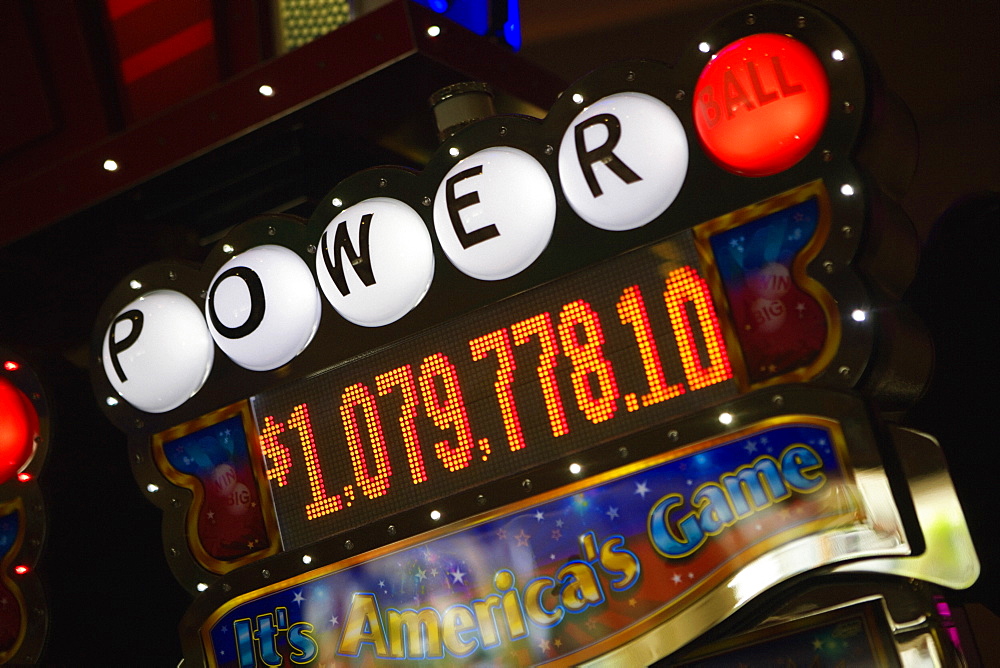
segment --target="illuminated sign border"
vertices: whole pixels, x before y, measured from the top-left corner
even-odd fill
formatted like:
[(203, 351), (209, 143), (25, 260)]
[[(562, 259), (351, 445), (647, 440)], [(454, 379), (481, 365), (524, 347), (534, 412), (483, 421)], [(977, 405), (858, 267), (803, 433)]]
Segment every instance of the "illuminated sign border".
[[(502, 115), (475, 122), (444, 143), (419, 174), (396, 167), (378, 167), (353, 174), (329, 192), (308, 221), (280, 215), (261, 216), (236, 227), (217, 245), (201, 268), (169, 263), (153, 264), (135, 271), (114, 290), (100, 311), (93, 339), (92, 378), (103, 411), (128, 434), (136, 479), (150, 500), (168, 513), (176, 513), (167, 494), (148, 491), (168, 482), (155, 465), (150, 450), (151, 436), (271, 388), (305, 377), (433, 326), (612, 256), (733, 213), (810, 183), (821, 183), (828, 195), (831, 232), (806, 274), (828, 290), (834, 302), (849, 310), (837, 313), (846, 326), (833, 360), (812, 382), (837, 388), (856, 387), (878, 399), (879, 386), (867, 373), (880, 331), (862, 278), (880, 263), (871, 261), (863, 241), (875, 221), (870, 218), (877, 192), (867, 187), (853, 162), (853, 151), (869, 120), (871, 101), (863, 53), (837, 23), (819, 11), (792, 3), (777, 2), (750, 6), (720, 20), (694, 40), (675, 68), (651, 61), (620, 63), (599, 69), (567, 88), (543, 121)], [(310, 267), (314, 262), (321, 231), (341, 210), (371, 197), (391, 197), (408, 205), (433, 229), (431, 211), (436, 189), (462, 157), (491, 147), (507, 147), (526, 153), (543, 167), (557, 193), (557, 213), (552, 240), (534, 263), (516, 276), (498, 281), (477, 281), (462, 274), (444, 256), (439, 242), (432, 234), (437, 270), (428, 296), (401, 320), (379, 328), (359, 328), (336, 316), (325, 301), (317, 334), (298, 356), (274, 371), (256, 372), (242, 368), (224, 354), (217, 353), (204, 387), (179, 407), (163, 413), (146, 413), (118, 400), (101, 365), (103, 324), (113, 321), (119, 305), (136, 298), (140, 290), (174, 290), (202, 305), (212, 276), (233, 256), (267, 243), (291, 249)], [(832, 109), (818, 144), (798, 164), (771, 177), (747, 178), (721, 170), (700, 148), (692, 118), (692, 91), (712, 51), (743, 37), (765, 32), (789, 34), (820, 56), (827, 71)], [(586, 224), (567, 203), (559, 178), (557, 147), (582, 108), (619, 93), (637, 93), (654, 98), (676, 113), (687, 140), (689, 159), (684, 186), (666, 210), (640, 229), (611, 233)], [(188, 554), (169, 560), (176, 575), (189, 590), (213, 577)], [(849, 321), (850, 308), (869, 316), (860, 327)]]
[[(759, 390), (687, 418), (625, 438), (456, 495), (446, 504), (429, 504), (411, 509), (376, 524), (257, 562), (252, 566), (228, 572), (196, 599), (181, 625), (181, 634), (186, 642), (212, 613), (238, 598), (280, 582), (309, 580), (317, 572), (310, 564), (357, 564), (376, 555), (450, 531), (450, 522), (475, 522), (536, 502), (539, 494), (555, 494), (554, 490), (581, 484), (580, 474), (570, 473), (570, 464), (578, 463), (588, 481), (609, 475), (611, 471), (630, 471), (651, 458), (666, 456), (693, 443), (707, 441), (783, 415), (837, 415), (850, 450), (850, 461), (856, 476), (882, 470), (883, 463), (870, 430), (866, 408), (857, 397), (805, 385), (787, 385)], [(899, 515), (877, 519), (894, 524), (902, 520), (906, 535), (920, 537), (921, 529), (916, 523), (906, 487), (892, 480), (880, 484), (880, 495), (893, 490), (887, 506), (896, 508)], [(885, 572), (873, 558), (856, 563), (863, 572), (870, 561), (874, 572)], [(723, 411), (735, 418), (727, 428), (718, 419)], [(441, 522), (430, 519), (434, 508), (443, 511)], [(186, 645), (185, 656), (202, 651)], [(875, 476), (885, 482), (883, 472)], [(902, 562), (911, 558), (900, 554)]]
[[(523, 514), (526, 508), (543, 504), (556, 497), (567, 498), (584, 489), (629, 476), (665, 462), (680, 462), (718, 443), (739, 443), (739, 436), (790, 423), (813, 423), (844, 432), (837, 448), (850, 459), (840, 464), (848, 476), (855, 471), (859, 499), (873, 516), (866, 520), (882, 527), (897, 527), (892, 548), (870, 544), (861, 553), (841, 556), (836, 559), (861, 556), (871, 557), (881, 553), (905, 555), (909, 552), (896, 511), (886, 511), (899, 505), (887, 496), (888, 486), (861, 403), (848, 397), (815, 390), (803, 392), (801, 388), (783, 387), (780, 394), (754, 395), (751, 402), (744, 398), (728, 408), (741, 417), (741, 428), (723, 429), (713, 414), (678, 426), (686, 434), (694, 426), (703, 428), (700, 437), (714, 431), (708, 438), (679, 443), (676, 448), (664, 453), (658, 440), (671, 440), (671, 430), (658, 428), (628, 440), (628, 447), (637, 449), (636, 461), (617, 468), (613, 464), (605, 472), (540, 495), (534, 496), (387, 546), (340, 560), (332, 560), (324, 556), (321, 561), (331, 565), (279, 579), (274, 567), (281, 561), (287, 566), (292, 564), (291, 555), (281, 555), (271, 563), (263, 562), (270, 575), (263, 581), (241, 570), (226, 576), (225, 582), (231, 585), (230, 596), (214, 597), (197, 601), (182, 624), (197, 624), (203, 631), (228, 611), (246, 602), (397, 551), (408, 549), (495, 519)], [(659, 657), (699, 635), (774, 583), (762, 573), (752, 576), (749, 569), (738, 577), (745, 584), (766, 582), (758, 588), (732, 590), (729, 586), (705, 594), (704, 589), (735, 576), (733, 572), (779, 544), (785, 544), (789, 535), (782, 534), (736, 557), (739, 566), (717, 572), (697, 586), (700, 594), (688, 593), (653, 618), (644, 619), (628, 631), (628, 637), (635, 638), (651, 628), (660, 626), (667, 617), (679, 620), (683, 630), (673, 625), (669, 644), (673, 649), (657, 648)], [(825, 418), (806, 417), (796, 411), (805, 404), (823, 405), (822, 414), (836, 414), (844, 419), (842, 426)], [(588, 648), (586, 655), (593, 657), (622, 643), (620, 634)], [(599, 453), (586, 453), (582, 460), (596, 463), (601, 457)], [(194, 658), (198, 643), (186, 645), (186, 656)], [(822, 531), (816, 540), (829, 540), (832, 535)], [(656, 450), (662, 451), (647, 459), (638, 457)], [(791, 530), (800, 536), (807, 529), (799, 527)], [(799, 571), (825, 564), (802, 566)], [(781, 580), (790, 576), (781, 569)], [(210, 605), (216, 601), (220, 603), (217, 610)], [(582, 655), (573, 655), (573, 661), (579, 661)], [(898, 509), (906, 510), (904, 502)]]

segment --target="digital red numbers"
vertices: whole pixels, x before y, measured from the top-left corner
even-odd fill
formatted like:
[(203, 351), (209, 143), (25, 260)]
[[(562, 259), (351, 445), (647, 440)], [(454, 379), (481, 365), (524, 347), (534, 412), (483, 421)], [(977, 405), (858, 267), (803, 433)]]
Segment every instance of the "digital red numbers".
[(280, 443), (276, 437), (286, 429), (283, 424), (275, 422), (272, 416), (265, 416), (264, 425), (260, 437), (262, 454), (269, 459), (270, 464), (267, 470), (267, 476), (269, 480), (277, 481), (279, 487), (287, 485), (287, 474), (292, 466), (292, 457), (289, 449)]
[[(680, 351), (681, 360), (690, 390), (697, 390), (730, 378), (732, 373), (718, 318), (713, 307), (709, 288), (706, 282), (691, 267), (684, 267), (670, 272), (664, 294), (666, 306)], [(709, 363), (707, 367), (702, 365), (687, 308), (689, 304), (693, 305), (696, 317), (707, 348)]]
[(494, 385), (510, 449), (514, 451), (525, 447), (524, 438), (511, 386), (514, 379), (514, 372), (517, 368), (508, 330), (501, 329), (477, 338), (469, 342), (473, 361), (485, 358), (490, 351), (495, 352), (498, 360), (497, 379)]
[[(376, 498), (386, 493), (389, 485), (389, 477), (392, 473), (380, 420), (374, 398), (364, 384), (358, 383), (345, 390), (340, 411), (347, 439), (350, 456), (355, 478), (365, 496), (370, 499)], [(375, 475), (371, 474), (362, 436), (357, 419), (357, 408), (361, 408), (365, 427), (368, 434), (375, 467)]]
[(610, 363), (603, 355), (602, 349), (605, 341), (598, 317), (589, 304), (580, 299), (563, 306), (558, 327), (559, 336), (565, 355), (572, 361), (571, 379), (579, 408), (592, 423), (598, 423), (613, 417), (617, 406), (618, 388)]
[(419, 402), (419, 397), (413, 377), (411, 367), (407, 365), (375, 377), (377, 390), (380, 396), (384, 396), (392, 392), (393, 387), (399, 387), (403, 398), (399, 422), (413, 484), (419, 483), (428, 479), (420, 447), (415, 424)]
[(538, 359), (537, 373), (541, 386), (545, 405), (554, 438), (570, 432), (556, 381), (555, 368), (558, 363), (559, 349), (549, 313), (546, 312), (512, 325), (513, 342), (517, 347), (526, 343), (533, 337), (537, 336), (541, 350)]
[[(288, 421), (289, 427), (297, 431), (305, 460), (306, 469), (313, 501), (305, 506), (306, 517), (310, 520), (343, 509), (343, 503), (340, 494), (328, 497), (309, 416), (307, 404), (303, 403), (295, 407)], [(353, 499), (352, 489), (349, 485), (344, 491)]]
[[(434, 447), (437, 457), (448, 471), (457, 471), (468, 466), (472, 457), (474, 442), (464, 401), (455, 368), (444, 354), (437, 353), (425, 359), (422, 365), (419, 383), (427, 415), (440, 430), (453, 429), (455, 433), (454, 446), (447, 440), (436, 442)], [(488, 445), (484, 443), (484, 449), (488, 454)], [(444, 401), (440, 401), (440, 394), (444, 395)]]
[[(646, 307), (640, 292), (638, 286), (628, 286), (617, 304), (617, 310), (622, 324), (632, 325), (638, 349), (650, 391), (641, 397), (641, 407), (649, 406), (676, 397), (685, 391), (682, 383), (667, 385), (658, 349), (656, 345)], [(637, 411), (640, 407), (640, 400), (634, 392), (624, 396), (628, 412)]]
[[(467, 470), (481, 470), (474, 465), (477, 455), (484, 463), (500, 455), (540, 464), (538, 448), (558, 451), (550, 443), (576, 439), (586, 446), (589, 431), (616, 422), (620, 408), (625, 416), (730, 379), (733, 375), (708, 285), (693, 268), (686, 266), (671, 271), (662, 285), (662, 309), (653, 317), (639, 284), (625, 286), (612, 301), (594, 302), (574, 298), (555, 311), (545, 311), (474, 337), (450, 355), (435, 351), (414, 364), (405, 364), (327, 394), (340, 404), (324, 408), (324, 437), (336, 442), (317, 443), (306, 402), (297, 400), (285, 424), (264, 414), (260, 439), (270, 481), (282, 488), (294, 478), (295, 451), (279, 440), (286, 431), (297, 435), (311, 499), (303, 505), (309, 521), (352, 507), (361, 499), (382, 503), (392, 496), (393, 483), (408, 478), (400, 465), (405, 451), (409, 485), (437, 484)], [(603, 322), (598, 310), (609, 312), (612, 302), (618, 318)], [(345, 476), (340, 493), (328, 494), (328, 485)], [(494, 452), (492, 446), (505, 438), (507, 447)], [(327, 415), (339, 416), (339, 424), (329, 424)], [(669, 374), (665, 368), (663, 354), (670, 354)], [(566, 392), (573, 393), (570, 405), (562, 402)], [(484, 470), (486, 481), (499, 474)], [(635, 391), (621, 393), (620, 383)], [(441, 346), (441, 338), (425, 339)]]

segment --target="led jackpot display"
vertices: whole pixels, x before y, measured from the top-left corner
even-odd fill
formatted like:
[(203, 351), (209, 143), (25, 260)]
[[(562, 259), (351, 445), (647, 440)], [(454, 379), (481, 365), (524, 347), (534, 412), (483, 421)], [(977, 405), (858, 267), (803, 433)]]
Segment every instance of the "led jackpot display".
[[(726, 17), (694, 41), (675, 67), (642, 60), (603, 67), (567, 87), (543, 119), (498, 115), (469, 124), (444, 141), (419, 173), (389, 166), (358, 171), (321, 196), (308, 219), (263, 215), (232, 228), (198, 268), (163, 262), (131, 272), (101, 309), (92, 342), (94, 388), (108, 417), (128, 432), (139, 487), (165, 512), (165, 547), (176, 574), (193, 592), (256, 559), (326, 541), (383, 520), (407, 523), (400, 533), (417, 531), (416, 513), (434, 504), (448, 522), (486, 509), (465, 492), (604, 444), (616, 451), (634, 433), (687, 416), (763, 386), (795, 382), (879, 392), (875, 350), (885, 351), (865, 280), (878, 259), (864, 255), (873, 208), (851, 156), (868, 115), (864, 66), (853, 43), (833, 21), (809, 8), (769, 3), (754, 8), (752, 24), (743, 14)], [(221, 423), (232, 418), (242, 430), (245, 444), (230, 438)]]
[(257, 395), (252, 400), (284, 548), (293, 548), (592, 446), (734, 395), (737, 391), (722, 330), (707, 281), (697, 269), (698, 255), (688, 234), (616, 258), (589, 271), (570, 276), (309, 379)]

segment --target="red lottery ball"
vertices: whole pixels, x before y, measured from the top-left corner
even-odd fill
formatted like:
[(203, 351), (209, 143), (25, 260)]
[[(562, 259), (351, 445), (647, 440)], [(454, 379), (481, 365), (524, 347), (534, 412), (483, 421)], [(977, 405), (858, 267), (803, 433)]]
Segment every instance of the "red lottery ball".
[(37, 413), (31, 401), (5, 377), (0, 377), (0, 485), (12, 478), (26, 465), (33, 455), (35, 447), (35, 440), (39, 432), (39, 422)]
[(746, 176), (758, 177), (776, 174), (795, 165), (815, 147), (825, 127), (829, 112), (830, 88), (824, 67), (814, 52), (803, 43), (785, 35), (762, 33), (739, 39), (720, 50), (704, 68), (697, 82), (693, 104), (693, 113), (698, 136), (708, 156), (727, 171)]

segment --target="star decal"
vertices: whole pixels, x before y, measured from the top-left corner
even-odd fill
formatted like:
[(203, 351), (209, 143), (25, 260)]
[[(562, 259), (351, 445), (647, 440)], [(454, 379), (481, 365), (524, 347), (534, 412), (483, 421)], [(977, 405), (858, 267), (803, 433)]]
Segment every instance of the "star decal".
[(453, 584), (464, 584), (464, 578), (467, 573), (462, 572), (459, 567), (456, 566), (454, 570), (447, 573), (452, 576), (453, 580)]
[(609, 518), (609, 520), (613, 520), (619, 517), (619, 512), (617, 507), (611, 506), (605, 513)]
[(544, 513), (540, 510), (539, 510), (535, 512), (534, 517), (536, 521), (541, 522), (544, 518)]
[(672, 577), (672, 579), (675, 584), (679, 584), (681, 583), (683, 579), (678, 573), (674, 573)]
[(514, 536), (517, 542), (517, 546), (528, 546), (531, 535), (525, 533), (522, 527), (519, 533)]
[(302, 592), (301, 590), (297, 592), (296, 591), (293, 598), (293, 602), (298, 603), (301, 607), (301, 605), (305, 600), (304, 595), (303, 597)]
[(636, 487), (634, 493), (640, 495), (644, 500), (646, 493), (647, 495), (650, 491), (645, 480), (641, 482), (635, 483)]

